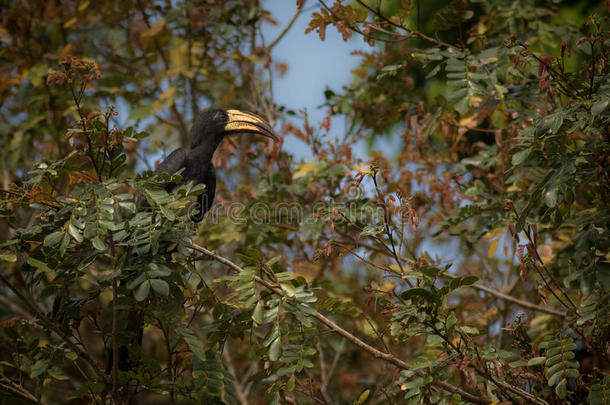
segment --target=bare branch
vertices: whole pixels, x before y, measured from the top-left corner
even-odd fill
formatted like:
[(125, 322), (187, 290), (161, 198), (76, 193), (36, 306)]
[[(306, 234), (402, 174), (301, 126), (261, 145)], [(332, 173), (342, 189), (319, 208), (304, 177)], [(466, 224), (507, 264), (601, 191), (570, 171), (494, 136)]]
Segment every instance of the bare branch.
[(280, 41), (286, 34), (291, 28), (299, 15), (301, 12), (306, 1), (303, 1), (302, 3), (298, 5), (294, 13), (289, 21), (282, 31), (267, 47), (269, 51), (280, 42)]

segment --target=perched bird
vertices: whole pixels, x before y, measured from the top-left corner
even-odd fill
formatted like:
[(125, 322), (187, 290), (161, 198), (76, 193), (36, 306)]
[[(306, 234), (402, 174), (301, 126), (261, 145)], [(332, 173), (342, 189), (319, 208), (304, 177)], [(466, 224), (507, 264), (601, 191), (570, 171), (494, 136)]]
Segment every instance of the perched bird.
[[(188, 148), (180, 148), (174, 151), (158, 165), (156, 172), (173, 174), (182, 169), (182, 183), (193, 182), (197, 184), (204, 184), (206, 188), (205, 193), (198, 197), (198, 212), (190, 217), (195, 222), (200, 222), (205, 214), (211, 207), (215, 196), (216, 180), (215, 169), (212, 163), (214, 152), (224, 138), (229, 135), (244, 133), (255, 133), (279, 141), (272, 128), (260, 117), (252, 113), (235, 110), (210, 109), (201, 113), (195, 121), (190, 131), (190, 144)], [(169, 191), (177, 184), (168, 184), (165, 189)]]
[[(212, 161), (215, 150), (226, 136), (235, 134), (254, 133), (279, 141), (269, 124), (255, 114), (235, 110), (209, 109), (201, 113), (194, 122), (190, 134), (190, 145), (186, 148), (179, 148), (174, 151), (158, 165), (156, 172), (174, 174), (183, 168), (181, 185), (190, 182), (197, 184), (204, 184), (206, 188), (204, 193), (198, 197), (197, 212), (191, 214), (191, 219), (195, 222), (200, 222), (205, 214), (211, 207), (215, 195), (216, 179), (215, 170)], [(143, 313), (139, 310), (129, 310), (124, 316), (125, 327), (122, 331), (120, 338), (122, 342), (118, 347), (118, 370), (127, 371), (139, 363), (141, 356), (141, 348), (143, 336)], [(113, 358), (110, 352), (107, 368), (109, 374), (113, 368)], [(181, 184), (170, 183), (165, 186), (166, 190), (170, 191)]]

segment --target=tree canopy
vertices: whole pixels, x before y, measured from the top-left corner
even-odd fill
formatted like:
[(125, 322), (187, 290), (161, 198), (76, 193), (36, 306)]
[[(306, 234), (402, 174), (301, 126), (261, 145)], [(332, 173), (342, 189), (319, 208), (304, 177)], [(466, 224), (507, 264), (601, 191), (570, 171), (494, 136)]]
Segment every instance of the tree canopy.
[[(609, 403), (610, 171), (610, 2), (580, 1), (420, 0), (297, 0), (291, 20), (274, 21), (272, 3), (256, 0), (149, 1), (5, 1), (0, 11), (0, 129), (2, 146), (0, 212), (0, 404), (263, 404), (308, 404)], [(279, 136), (299, 138), (315, 158), (298, 162), (282, 144), (262, 143), (247, 135), (223, 141), (213, 160), (219, 175), (216, 204), (201, 224), (192, 223), (188, 207), (205, 186), (186, 184), (168, 193), (163, 185), (181, 180), (181, 173), (155, 173), (157, 161), (177, 146), (188, 146), (189, 127), (198, 113), (210, 106), (254, 111), (274, 125)], [(369, 44), (348, 86), (325, 90), (325, 120), (312, 123), (305, 110), (295, 112), (273, 100), (273, 80), (287, 68), (270, 56), (300, 14), (310, 21), (306, 33), (324, 39), (327, 30), (336, 29), (344, 38)], [(133, 360), (126, 371), (118, 368), (118, 346), (128, 344)], [(134, 344), (134, 313), (144, 320), (142, 344)], [(265, 38), (262, 28), (267, 23), (283, 27), (276, 38)], [(332, 123), (341, 118), (349, 124), (338, 137)], [(367, 157), (353, 152), (363, 142), (369, 145)], [(400, 147), (378, 147), (384, 139)]]

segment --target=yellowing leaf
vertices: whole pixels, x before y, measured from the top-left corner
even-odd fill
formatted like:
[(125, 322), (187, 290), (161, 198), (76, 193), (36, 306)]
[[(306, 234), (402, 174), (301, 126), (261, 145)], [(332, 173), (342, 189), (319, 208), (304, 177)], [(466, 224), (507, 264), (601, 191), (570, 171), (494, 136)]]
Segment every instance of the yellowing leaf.
[(370, 394), (370, 389), (368, 389), (361, 393), (361, 394), (358, 399), (357, 403), (359, 404), (363, 404), (368, 398)]
[(482, 98), (480, 97), (476, 97), (476, 96), (474, 97), (470, 97), (469, 101), (469, 105), (472, 107), (476, 107), (480, 105), (482, 101)]
[(313, 164), (305, 164), (307, 165), (302, 165), (300, 169), (295, 173), (293, 175), (293, 179), (297, 179), (305, 176), (309, 173), (315, 170), (315, 165)]
[(78, 21), (79, 20), (75, 17), (74, 17), (70, 19), (63, 24), (63, 28), (67, 29), (71, 27), (77, 23)]
[(10, 34), (6, 28), (2, 26), (0, 26), (0, 42), (8, 43), (9, 42), (13, 39), (12, 38)]
[(160, 100), (165, 101), (167, 101), (163, 104), (167, 105), (172, 103), (170, 102), (173, 102), (173, 96), (175, 93), (175, 87), (170, 87), (162, 93), (159, 97)]
[(62, 50), (60, 53), (61, 58), (62, 57), (68, 54), (72, 51), (72, 47), (73, 48), (71, 44), (67, 44)]
[(151, 37), (155, 36), (160, 33), (163, 29), (166, 23), (164, 18), (161, 18), (155, 22), (148, 30), (144, 31), (141, 35), (143, 37)]
[(152, 111), (153, 113), (163, 109), (163, 105), (157, 100), (152, 104)]
[(459, 123), (461, 127), (462, 126), (470, 128), (473, 123), (476, 124), (476, 123), (473, 116), (472, 115), (460, 119)]
[(185, 67), (187, 63), (187, 54), (188, 56), (186, 44), (180, 45), (172, 48), (169, 52), (171, 64), (172, 68), (177, 69), (175, 70), (181, 71), (183, 67)]
[(488, 258), (489, 258), (493, 257), (497, 249), (499, 241), (499, 239), (494, 239), (490, 244), (488, 250)]
[(386, 292), (390, 292), (393, 291), (397, 284), (398, 283), (384, 283), (383, 285), (379, 286), (379, 290)]
[(485, 238), (489, 240), (501, 234), (505, 229), (504, 227), (499, 227), (490, 231), (485, 234)]
[(352, 164), (351, 169), (356, 170), (361, 170), (367, 168), (369, 168), (370, 164), (362, 164), (360, 165), (353, 165)]
[(86, 0), (77, 7), (79, 8), (77, 8), (79, 12), (83, 12), (89, 5), (89, 0)]
[(5, 254), (0, 254), (0, 260), (11, 262), (15, 262), (17, 258), (17, 256), (13, 254), (9, 253)]

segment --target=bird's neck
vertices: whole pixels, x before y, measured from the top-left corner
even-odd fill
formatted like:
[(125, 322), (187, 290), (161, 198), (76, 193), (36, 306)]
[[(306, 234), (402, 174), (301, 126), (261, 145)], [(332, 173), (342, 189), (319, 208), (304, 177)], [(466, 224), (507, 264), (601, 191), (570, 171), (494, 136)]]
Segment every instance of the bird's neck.
[(195, 156), (199, 160), (201, 160), (201, 164), (207, 163), (211, 163), (214, 153), (218, 146), (221, 141), (214, 140), (212, 141), (203, 143), (192, 149), (190, 155)]

